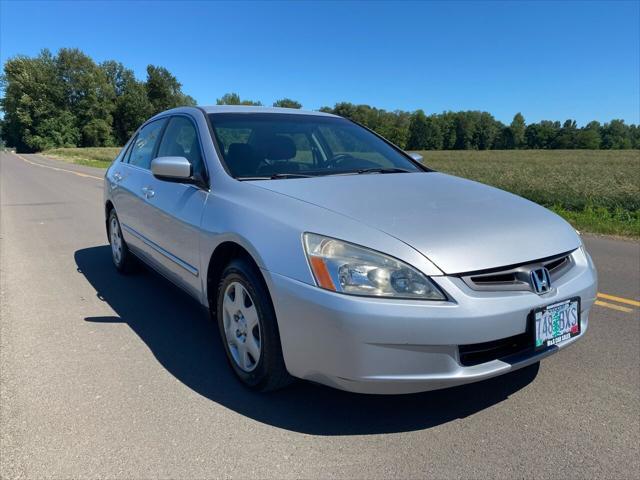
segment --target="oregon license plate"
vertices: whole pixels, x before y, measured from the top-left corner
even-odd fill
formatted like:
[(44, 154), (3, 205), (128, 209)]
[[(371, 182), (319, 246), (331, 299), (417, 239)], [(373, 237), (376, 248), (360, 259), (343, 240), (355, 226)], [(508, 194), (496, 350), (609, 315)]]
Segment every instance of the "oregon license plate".
[(580, 333), (580, 298), (573, 298), (567, 300), (543, 307), (534, 311), (535, 337), (535, 348), (542, 348), (552, 346), (576, 336)]

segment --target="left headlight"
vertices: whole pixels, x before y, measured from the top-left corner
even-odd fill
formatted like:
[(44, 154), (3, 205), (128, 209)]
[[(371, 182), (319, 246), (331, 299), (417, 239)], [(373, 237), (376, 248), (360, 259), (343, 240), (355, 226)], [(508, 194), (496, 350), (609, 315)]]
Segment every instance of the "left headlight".
[(317, 285), (328, 290), (354, 295), (429, 300), (446, 300), (446, 297), (429, 278), (414, 268), (394, 258), (373, 250), (339, 240), (311, 233), (304, 233), (303, 238), (306, 254)]

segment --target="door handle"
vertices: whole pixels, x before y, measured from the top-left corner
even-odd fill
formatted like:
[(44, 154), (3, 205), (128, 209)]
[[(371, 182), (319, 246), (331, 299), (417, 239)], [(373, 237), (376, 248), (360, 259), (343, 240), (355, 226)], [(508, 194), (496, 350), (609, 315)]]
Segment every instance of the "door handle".
[(143, 193), (147, 199), (153, 198), (155, 194), (154, 190), (150, 187), (143, 187), (142, 190)]
[(118, 172), (115, 172), (113, 175), (114, 180), (117, 182), (121, 181), (123, 179), (122, 175)]

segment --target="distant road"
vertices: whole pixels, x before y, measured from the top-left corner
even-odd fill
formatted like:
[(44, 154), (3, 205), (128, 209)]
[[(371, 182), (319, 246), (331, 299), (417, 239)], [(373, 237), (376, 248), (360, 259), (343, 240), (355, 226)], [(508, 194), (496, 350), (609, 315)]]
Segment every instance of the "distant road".
[(400, 397), (359, 396), (301, 382), (284, 391), (266, 395), (248, 392), (230, 375), (215, 329), (197, 304), (161, 278), (145, 271), (130, 277), (119, 276), (111, 265), (103, 219), (101, 170), (67, 164), (32, 155), (0, 153), (0, 478), (198, 478), (209, 477), (312, 478), (442, 478), (473, 477), (636, 478), (640, 467), (640, 243), (587, 236), (585, 241), (599, 268), (601, 297), (591, 313), (589, 332), (582, 341), (534, 367), (489, 381), (443, 391)]

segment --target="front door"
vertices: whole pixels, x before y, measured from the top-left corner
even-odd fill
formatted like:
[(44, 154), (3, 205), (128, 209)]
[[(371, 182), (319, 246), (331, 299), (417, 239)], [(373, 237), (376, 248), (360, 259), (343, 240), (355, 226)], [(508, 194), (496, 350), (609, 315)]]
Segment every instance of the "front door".
[[(162, 270), (173, 280), (197, 297), (201, 290), (200, 279), (201, 271), (199, 250), (200, 224), (204, 205), (207, 199), (208, 191), (202, 185), (198, 186), (191, 183), (183, 183), (158, 179), (150, 175), (148, 181), (144, 186), (147, 206), (144, 231), (154, 246), (154, 260), (162, 266)], [(206, 179), (206, 173), (196, 127), (187, 116), (175, 116), (170, 118), (155, 156), (177, 156), (186, 158), (192, 164), (192, 173), (195, 178)]]

